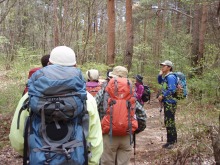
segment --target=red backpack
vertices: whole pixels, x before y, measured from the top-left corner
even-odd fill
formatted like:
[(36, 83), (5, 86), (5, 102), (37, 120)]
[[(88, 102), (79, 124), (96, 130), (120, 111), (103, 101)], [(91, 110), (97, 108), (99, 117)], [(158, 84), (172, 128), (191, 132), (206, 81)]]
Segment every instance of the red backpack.
[(131, 136), (138, 127), (138, 124), (135, 113), (136, 102), (136, 98), (134, 97), (134, 93), (132, 89), (130, 81), (126, 78), (112, 78), (109, 82), (105, 89), (105, 93), (104, 100), (106, 100), (106, 105), (104, 102), (104, 110), (106, 110), (106, 114), (101, 121), (102, 129), (103, 134), (108, 134), (108, 133), (112, 136), (121, 136), (130, 135)]

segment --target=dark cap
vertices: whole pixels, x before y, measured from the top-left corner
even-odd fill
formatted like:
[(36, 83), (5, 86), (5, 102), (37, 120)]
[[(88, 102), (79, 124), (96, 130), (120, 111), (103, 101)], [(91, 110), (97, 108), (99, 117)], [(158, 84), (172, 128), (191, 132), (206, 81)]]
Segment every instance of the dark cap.
[(138, 82), (142, 82), (143, 81), (143, 77), (140, 75), (136, 75), (136, 77), (135, 77)]

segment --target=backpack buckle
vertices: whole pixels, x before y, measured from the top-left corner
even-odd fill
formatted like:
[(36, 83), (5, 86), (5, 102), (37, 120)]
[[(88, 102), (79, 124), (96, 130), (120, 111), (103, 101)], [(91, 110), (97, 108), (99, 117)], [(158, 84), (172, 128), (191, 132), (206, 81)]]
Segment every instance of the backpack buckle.
[(60, 102), (55, 102), (55, 108), (56, 112), (58, 110), (60, 110)]

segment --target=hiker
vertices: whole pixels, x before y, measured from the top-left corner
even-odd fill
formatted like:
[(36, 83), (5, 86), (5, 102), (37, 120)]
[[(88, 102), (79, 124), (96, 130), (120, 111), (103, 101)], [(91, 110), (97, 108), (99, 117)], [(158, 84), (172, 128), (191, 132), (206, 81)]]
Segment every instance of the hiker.
[[(49, 61), (50, 55), (49, 54), (42, 56), (41, 61), (41, 63), (42, 67), (43, 67), (47, 66)], [(33, 73), (40, 69), (41, 69), (41, 67), (36, 67), (38, 68), (34, 68), (29, 71), (28, 80), (30, 78)], [(23, 92), (22, 97), (28, 90), (27, 84), (26, 83), (26, 86)]]
[[(127, 79), (128, 75), (128, 71), (125, 67), (121, 66), (117, 66), (113, 68), (113, 71), (108, 74), (109, 81), (106, 86), (103, 86), (101, 90), (97, 93), (96, 97), (97, 105), (103, 104), (104, 110), (106, 111), (104, 116), (101, 122), (102, 126), (104, 147), (104, 151), (101, 158), (101, 164), (106, 165), (124, 165), (129, 164), (132, 148), (132, 144), (133, 140), (131, 135), (140, 132), (144, 130), (146, 126), (146, 115), (145, 111), (142, 106), (141, 106), (133, 95), (127, 98), (129, 100), (124, 100), (129, 94), (133, 92), (131, 86), (130, 81)], [(117, 127), (114, 122), (116, 117), (117, 117), (121, 125)], [(125, 120), (124, 119), (128, 120), (123, 126), (121, 122)], [(136, 123), (137, 121), (133, 118), (138, 118), (138, 124)], [(128, 107), (132, 107), (133, 109), (129, 109)], [(127, 128), (129, 124), (131, 128)], [(125, 133), (123, 135), (119, 135), (123, 133), (121, 132)], [(125, 93), (121, 93), (122, 90)], [(118, 91), (118, 94), (114, 93)], [(114, 89), (118, 88), (117, 91)], [(126, 112), (124, 114), (121, 112)], [(128, 119), (130, 115), (130, 120)], [(118, 114), (122, 113), (121, 115)], [(118, 130), (118, 132), (115, 131)]]
[[(31, 116), (31, 120), (30, 129), (31, 127), (29, 146), (29, 152), (30, 164), (46, 164), (44, 163), (53, 164), (71, 163), (74, 164), (86, 164), (87, 160), (89, 165), (98, 165), (103, 151), (103, 146), (101, 126), (97, 109), (97, 105), (93, 96), (86, 91), (86, 84), (81, 72), (76, 66), (75, 52), (71, 48), (64, 46), (58, 46), (51, 51), (49, 62), (50, 65), (37, 71), (30, 79), (28, 82), (29, 91), (21, 99), (15, 113), (19, 110), (26, 98), (30, 97), (30, 104), (31, 114), (35, 113), (36, 114)], [(22, 147), (22, 144), (18, 144), (14, 131), (16, 130), (18, 117), (14, 116), (12, 123), (9, 137), (13, 148), (18, 146)], [(49, 86), (44, 92), (45, 95), (41, 98), (36, 96), (42, 93), (40, 91), (44, 86)], [(16, 132), (19, 137), (23, 136), (23, 132)], [(57, 86), (51, 88), (49, 87), (57, 82)], [(26, 121), (24, 119), (22, 122), (20, 117), (20, 125)], [(45, 96), (47, 102), (43, 101)], [(25, 142), (25, 140), (21, 140), (20, 143)], [(86, 136), (86, 141), (82, 139)], [(21, 115), (26, 112), (24, 110)], [(48, 114), (52, 112), (52, 116)], [(36, 100), (41, 99), (40, 102)], [(76, 89), (77, 93), (74, 93)], [(38, 107), (40, 107), (40, 112), (38, 108)]]
[(143, 79), (144, 78), (140, 75), (136, 75), (135, 80), (136, 78), (135, 88), (135, 92), (137, 100), (143, 107), (144, 103), (142, 99), (142, 96), (144, 92)]
[[(103, 92), (108, 83), (112, 77), (110, 76), (109, 75), (110, 72), (112, 72), (112, 69), (108, 69), (106, 75), (106, 80), (105, 78), (101, 85), (102, 91)], [(100, 120), (102, 120), (103, 116), (104, 118), (105, 113), (103, 105), (103, 101), (101, 101), (98, 105), (98, 109)], [(101, 95), (104, 93), (99, 94)]]
[(177, 141), (177, 133), (175, 123), (175, 114), (177, 106), (177, 102), (175, 98), (174, 99), (174, 95), (176, 91), (177, 78), (176, 77), (173, 73), (172, 75), (173, 65), (173, 64), (171, 61), (167, 60), (159, 64), (161, 65), (161, 69), (158, 76), (158, 83), (162, 85), (162, 90), (158, 97), (159, 102), (163, 103), (164, 111), (164, 121), (166, 129), (167, 135), (167, 143), (162, 146), (162, 147), (167, 149), (171, 149)]
[(86, 90), (93, 96), (95, 96), (97, 92), (101, 89), (101, 83), (99, 83), (99, 71), (95, 69), (91, 69), (86, 72), (87, 79), (86, 86)]

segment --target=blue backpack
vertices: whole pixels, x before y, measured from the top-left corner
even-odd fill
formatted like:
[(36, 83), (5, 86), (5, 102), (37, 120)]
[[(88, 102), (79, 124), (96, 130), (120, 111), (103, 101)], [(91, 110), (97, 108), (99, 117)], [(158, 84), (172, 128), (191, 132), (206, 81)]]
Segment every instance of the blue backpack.
[(88, 164), (88, 155), (86, 138), (88, 133), (89, 117), (86, 108), (86, 88), (84, 79), (80, 70), (73, 67), (67, 67), (56, 65), (49, 65), (34, 73), (28, 82), (28, 87), (30, 115), (27, 123), (24, 143), (28, 146), (24, 148), (24, 163), (25, 165), (28, 161), (30, 165), (41, 165), (45, 164), (56, 165), (72, 164), (77, 165), (81, 165)]
[(186, 76), (181, 72), (176, 72), (172, 73), (177, 77), (177, 89), (175, 95), (173, 96), (179, 100), (182, 99), (185, 99), (187, 97), (188, 93), (187, 87)]

